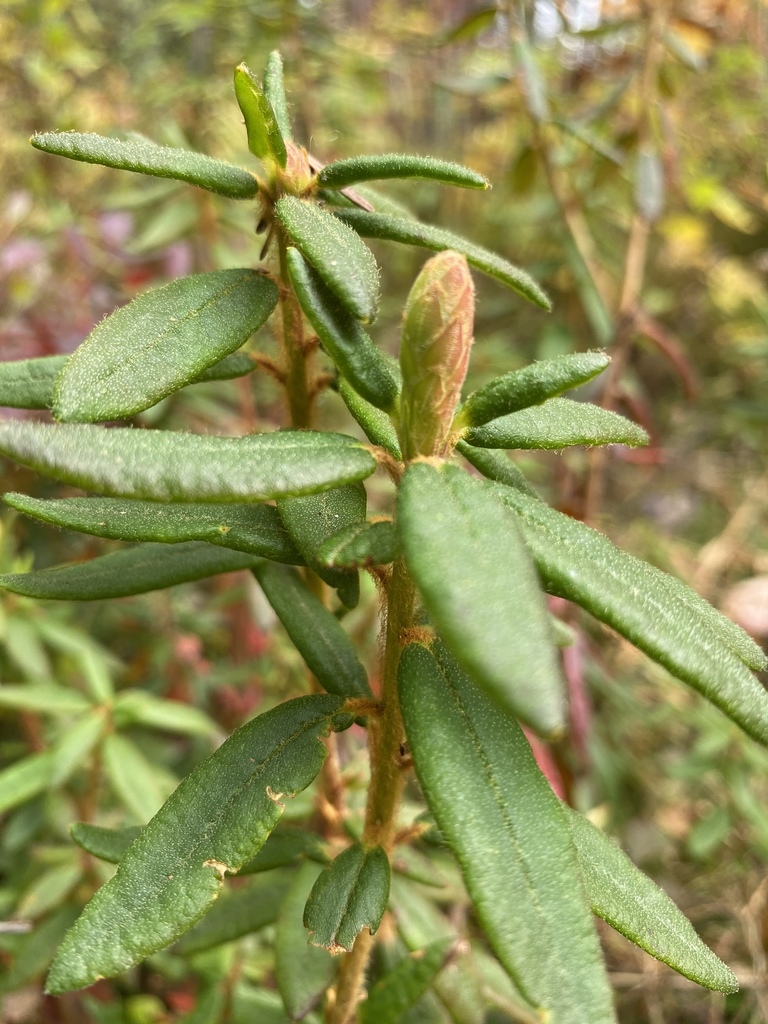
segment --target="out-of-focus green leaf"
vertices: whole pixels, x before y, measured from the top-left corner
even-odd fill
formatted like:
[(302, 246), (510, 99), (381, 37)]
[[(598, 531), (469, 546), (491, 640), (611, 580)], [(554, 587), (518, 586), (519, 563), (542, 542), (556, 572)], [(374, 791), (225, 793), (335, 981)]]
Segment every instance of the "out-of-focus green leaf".
[(271, 834), (261, 849), (252, 860), (243, 865), (238, 874), (243, 875), (263, 872), (293, 864), (305, 858), (324, 864), (329, 860), (325, 843), (317, 834), (299, 826), (281, 823)]
[(200, 709), (192, 705), (172, 700), (163, 700), (145, 691), (133, 689), (121, 691), (115, 700), (113, 710), (115, 724), (119, 727), (126, 725), (141, 725), (162, 730), (191, 735), (214, 736), (221, 731), (216, 723)]
[(358, 934), (367, 927), (372, 934), (376, 933), (387, 906), (390, 881), (390, 867), (386, 852), (379, 846), (367, 847), (358, 842), (347, 848), (318, 876), (307, 901), (304, 913), (304, 925), (308, 929), (311, 944), (325, 948), (334, 953), (351, 950)]
[(309, 944), (306, 930), (303, 924), (304, 906), (321, 869), (317, 864), (306, 863), (297, 872), (279, 913), (275, 939), (276, 979), (287, 1015), (291, 1021), (300, 1021), (317, 1005), (334, 978), (337, 963), (326, 950)]
[(343, 568), (361, 568), (393, 562), (399, 554), (399, 546), (397, 532), (394, 522), (387, 520), (356, 522), (329, 537), (317, 550), (316, 556), (319, 562), (325, 565)]
[(373, 444), (383, 448), (398, 461), (402, 461), (402, 454), (396, 430), (391, 420), (387, 414), (374, 406), (357, 393), (342, 377), (338, 382), (338, 390), (348, 409), (367, 437)]
[(525, 96), (530, 114), (534, 120), (541, 123), (549, 120), (550, 116), (549, 104), (546, 85), (535, 53), (532, 47), (525, 38), (518, 38), (513, 46), (523, 78)]
[(34, 797), (49, 787), (52, 773), (52, 756), (49, 750), (42, 753), (32, 754), (22, 758), (0, 772), (0, 813), (4, 813)]
[(48, 979), (48, 991), (58, 993), (89, 985), (100, 976), (111, 976), (128, 968), (173, 941), (198, 920), (220, 892), (225, 872), (234, 872), (256, 853), (283, 814), (282, 798), (295, 795), (307, 786), (321, 768), (326, 752), (320, 738), (335, 726), (342, 702), (338, 697), (315, 695), (285, 702), (241, 727), (182, 783), (121, 859), (117, 873), (92, 899), (62, 945)]
[(589, 403), (578, 402), (564, 398), (553, 398), (543, 404), (513, 412), (466, 431), (465, 436), (469, 443), (479, 447), (513, 449), (545, 449), (556, 450), (567, 446), (619, 444), (634, 446), (647, 444), (649, 439), (644, 429), (619, 415)]
[(441, 939), (408, 955), (370, 989), (367, 999), (361, 1008), (361, 1024), (398, 1024), (405, 1012), (416, 1003), (428, 989), (436, 976), (445, 964), (453, 945), (451, 940)]
[(104, 708), (98, 707), (88, 712), (61, 734), (51, 749), (52, 760), (51, 767), (51, 786), (62, 785), (78, 767), (85, 762), (104, 734), (107, 723), (107, 717)]
[(111, 653), (91, 638), (69, 624), (57, 621), (50, 615), (38, 620), (37, 627), (41, 635), (49, 645), (72, 658), (76, 663), (87, 687), (94, 700), (101, 703), (109, 702), (114, 695), (114, 687), (112, 681), (112, 673), (119, 671), (121, 664)]
[(398, 528), (406, 563), (421, 593), (426, 608), (441, 635), (461, 664), (504, 710), (546, 736), (557, 734), (563, 727), (563, 686), (551, 638), (545, 604), (531, 560), (512, 516), (507, 515), (500, 500), (486, 501), (487, 486), (455, 466), (414, 463), (407, 470), (400, 487), (398, 503)]
[(655, 149), (643, 148), (638, 152), (635, 173), (635, 200), (637, 208), (645, 220), (652, 224), (661, 216), (664, 208), (664, 194), (665, 190), (664, 171), (660, 156)]
[(338, 209), (334, 214), (362, 236), (394, 241), (437, 251), (451, 249), (463, 254), (471, 265), (516, 291), (539, 307), (548, 311), (552, 308), (550, 301), (541, 289), (529, 275), (503, 258), (448, 231), (415, 221), (356, 209)]
[(242, 346), (275, 309), (278, 296), (276, 284), (264, 276), (250, 269), (231, 269), (189, 276), (144, 293), (100, 322), (67, 361), (54, 387), (53, 413), (57, 419), (68, 422), (91, 422), (126, 418), (152, 406), (174, 392), (200, 378), (203, 373)]
[(0, 453), (55, 479), (104, 494), (162, 501), (218, 501), (267, 500), (284, 495), (313, 493), (365, 478), (375, 471), (376, 461), (360, 442), (346, 435), (308, 431), (284, 431), (234, 438), (155, 430), (109, 429), (101, 426), (74, 424), (54, 425), (24, 421), (0, 422)]
[(222, 573), (252, 568), (258, 560), (253, 556), (221, 548), (202, 542), (188, 542), (175, 545), (147, 544), (121, 550), (87, 561), (29, 573), (0, 575), (0, 589), (39, 599), (68, 600), (99, 600), (127, 596), (164, 588)]
[(526, 542), (547, 590), (578, 604), (611, 627), (678, 678), (699, 691), (758, 741), (768, 745), (768, 693), (745, 665), (759, 669), (765, 667), (765, 656), (746, 634), (678, 580), (615, 547), (607, 537), (516, 489), (498, 488), (503, 500), (515, 511)]
[(391, 409), (397, 400), (398, 384), (385, 359), (358, 321), (342, 304), (296, 248), (288, 247), (286, 258), (291, 283), (304, 313), (339, 371), (364, 399), (381, 409)]
[(192, 955), (255, 932), (275, 922), (291, 881), (291, 873), (277, 871), (251, 879), (247, 883), (226, 888), (199, 922), (176, 943), (174, 951), (183, 955)]
[(359, 155), (336, 161), (323, 167), (318, 176), (318, 183), (325, 188), (342, 188), (360, 182), (396, 178), (421, 178), (466, 188), (487, 189), (491, 186), (484, 176), (462, 165), (431, 157), (422, 157), (406, 154)]
[(361, 240), (357, 232), (312, 202), (292, 196), (283, 196), (275, 205), (276, 215), (290, 239), (349, 313), (366, 323), (372, 322), (376, 316), (379, 292), (379, 272), (372, 253)]
[(441, 39), (439, 45), (447, 45), (471, 39), (492, 26), (498, 13), (496, 7), (486, 7), (473, 12), (465, 18)]
[(494, 704), (479, 692), (438, 645), (435, 655), (419, 644), (410, 644), (400, 658), (399, 683), (404, 722), (416, 772), (434, 816), (459, 861), (473, 904), (495, 953), (527, 998), (554, 1024), (612, 1024), (616, 1020), (598, 941), (580, 885), (578, 865), (563, 810), (535, 761), (523, 733), (513, 721), (501, 719)]
[(110, 539), (143, 542), (177, 543), (199, 541), (291, 564), (303, 564), (303, 559), (291, 540), (275, 507), (263, 504), (166, 503), (128, 499), (94, 498), (38, 499), (10, 492), (3, 497), (8, 505), (34, 518), (60, 527)]
[(63, 904), (71, 892), (82, 878), (83, 870), (78, 858), (68, 860), (45, 869), (24, 892), (16, 907), (16, 913), (22, 918), (37, 919)]
[(138, 836), (142, 830), (140, 826), (131, 826), (119, 829), (112, 829), (94, 825), (86, 822), (75, 822), (70, 827), (70, 834), (74, 842), (83, 849), (100, 859), (110, 863), (118, 863), (130, 845)]
[(510, 183), (513, 193), (524, 194), (531, 190), (535, 183), (539, 167), (539, 160), (536, 150), (530, 145), (526, 143), (518, 153), (513, 162), (509, 174)]
[(554, 359), (535, 362), (519, 370), (508, 373), (494, 380), (475, 391), (465, 400), (457, 414), (455, 424), (457, 429), (463, 426), (475, 427), (497, 418), (541, 403), (589, 381), (603, 371), (610, 364), (610, 358), (604, 352), (586, 352), (562, 356)]
[(4, 684), (0, 688), (0, 707), (32, 711), (45, 714), (63, 714), (86, 711), (92, 704), (88, 699), (76, 691), (55, 684), (23, 685)]
[(165, 784), (166, 780), (159, 776), (157, 769), (134, 743), (124, 735), (112, 734), (103, 743), (102, 750), (105, 772), (111, 786), (121, 802), (135, 817), (140, 822), (144, 823), (151, 819), (160, 808), (169, 794)]
[(317, 679), (328, 692), (349, 697), (372, 697), (364, 667), (359, 660), (354, 645), (339, 621), (307, 587), (293, 570), (264, 562), (254, 568), (254, 573), (266, 596), (294, 644)]
[(0, 982), (0, 996), (21, 988), (41, 974), (48, 968), (58, 946), (79, 912), (75, 906), (67, 905), (62, 907), (45, 920), (34, 924), (30, 932), (21, 940), (16, 948), (12, 964), (4, 972)]
[(148, 141), (123, 141), (89, 133), (67, 132), (48, 132), (35, 134), (30, 141), (39, 150), (73, 159), (165, 178), (181, 180), (234, 199), (250, 199), (258, 193), (258, 182), (250, 172), (199, 153), (157, 145)]
[(274, 161), (282, 167), (286, 167), (287, 155), (285, 143), (277, 116), (257, 79), (245, 64), (241, 63), (234, 71), (234, 85), (237, 101), (245, 121), (249, 149), (259, 160)]
[(728, 993), (738, 991), (738, 981), (731, 971), (700, 939), (687, 919), (662, 889), (636, 867), (613, 840), (575, 811), (565, 808), (573, 842), (577, 850), (582, 877), (593, 912), (653, 956), (692, 980), (708, 988)]

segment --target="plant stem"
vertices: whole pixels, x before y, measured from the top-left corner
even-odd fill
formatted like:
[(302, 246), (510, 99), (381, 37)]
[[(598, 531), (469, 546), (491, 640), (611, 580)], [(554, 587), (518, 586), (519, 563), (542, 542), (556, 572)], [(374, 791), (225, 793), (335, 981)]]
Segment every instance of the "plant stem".
[[(369, 731), (369, 746), (371, 770), (363, 844), (380, 845), (389, 853), (394, 845), (397, 827), (396, 815), (405, 781), (405, 766), (404, 731), (397, 689), (397, 672), (404, 630), (412, 624), (415, 595), (414, 585), (401, 558), (394, 563), (388, 587), (382, 682), (382, 714), (378, 717), (372, 716)], [(356, 1009), (362, 996), (366, 970), (374, 941), (369, 931), (365, 928), (358, 936), (351, 952), (345, 956), (340, 968), (334, 1005), (330, 1007), (327, 1018), (328, 1024), (349, 1024), (356, 1018)]]

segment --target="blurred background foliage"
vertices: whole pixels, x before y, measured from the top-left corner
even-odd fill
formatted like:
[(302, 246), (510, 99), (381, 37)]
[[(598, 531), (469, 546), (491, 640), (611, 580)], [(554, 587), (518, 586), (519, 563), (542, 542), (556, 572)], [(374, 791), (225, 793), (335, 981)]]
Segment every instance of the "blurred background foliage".
[[(480, 280), (472, 386), (535, 359), (600, 346), (614, 353), (613, 367), (588, 396), (643, 422), (654, 439), (648, 450), (526, 455), (520, 464), (554, 504), (605, 529), (617, 543), (684, 578), (759, 638), (768, 639), (767, 465), (768, 271), (768, 4), (763, 0), (533, 0), (397, 2), (390, 0), (7, 0), (0, 10), (0, 102), (5, 126), (0, 158), (0, 342), (3, 360), (71, 351), (105, 314), (146, 287), (191, 271), (258, 262), (253, 210), (170, 182), (146, 180), (35, 153), (26, 141), (33, 130), (74, 128), (107, 134), (138, 132), (170, 145), (186, 145), (247, 166), (250, 160), (230, 83), (232, 68), (244, 58), (258, 69), (275, 46), (283, 52), (297, 137), (323, 161), (360, 152), (411, 151), (467, 162), (493, 181), (491, 194), (441, 190), (422, 182), (386, 188), (387, 195), (523, 265), (549, 290), (555, 305), (550, 317)], [(13, 923), (0, 930), (0, 990), (8, 990), (0, 1021), (70, 1021), (283, 1020), (274, 1004), (233, 997), (218, 1016), (196, 1016), (212, 976), (264, 977), (258, 940), (230, 960), (160, 956), (126, 980), (53, 1001), (42, 997), (38, 977), (71, 916), (70, 902), (86, 897), (106, 869), (73, 847), (66, 828), (75, 819), (115, 826), (140, 824), (181, 776), (225, 734), (261, 708), (305, 687), (297, 658), (246, 578), (225, 579), (95, 606), (53, 606), (5, 595), (0, 604), (0, 680), (47, 688), (47, 704), (0, 703), (0, 815), (0, 920)], [(756, 1022), (768, 1020), (768, 754), (627, 646), (560, 606), (578, 639), (563, 655), (572, 699), (572, 734), (562, 748), (536, 750), (554, 785), (619, 837), (634, 859), (666, 887), (743, 982), (741, 994), (727, 998), (695, 989), (612, 934), (605, 939), (622, 1022)], [(148, 424), (236, 434), (280, 423), (279, 397), (268, 375), (190, 388), (138, 418)], [(104, 545), (4, 515), (0, 540), (2, 572), (89, 557)], [(400, 310), (422, 255), (381, 246), (385, 299), (375, 335), (384, 348), (396, 353)], [(375, 662), (373, 588), (351, 625)], [(54, 488), (7, 464), (2, 488), (50, 495)], [(331, 391), (321, 404), (326, 423), (350, 431), (340, 403)], [(345, 771), (353, 786), (363, 764), (350, 747)], [(487, 1022), (516, 1019), (508, 1007), (488, 1014)], [(253, 343), (269, 356), (270, 337)], [(80, 696), (67, 704), (57, 686)]]

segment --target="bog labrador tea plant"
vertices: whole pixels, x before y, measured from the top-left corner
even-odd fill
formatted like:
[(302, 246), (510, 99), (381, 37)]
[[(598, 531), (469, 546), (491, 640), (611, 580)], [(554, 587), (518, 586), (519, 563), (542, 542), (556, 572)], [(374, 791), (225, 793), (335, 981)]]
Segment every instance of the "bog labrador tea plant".
[[(37, 134), (31, 144), (46, 153), (185, 182), (253, 206), (264, 245), (261, 266), (196, 274), (151, 290), (103, 320), (72, 355), (6, 363), (0, 371), (0, 405), (51, 410), (56, 423), (11, 419), (0, 423), (0, 450), (7, 458), (93, 495), (46, 500), (8, 493), (7, 504), (38, 521), (132, 544), (86, 562), (0, 577), (4, 590), (38, 599), (97, 600), (145, 592), (236, 570), (250, 569), (308, 668), (311, 693), (287, 700), (239, 728), (183, 781), (144, 828), (116, 831), (85, 822), (72, 825), (72, 839), (91, 854), (120, 864), (63, 937), (48, 975), (47, 992), (58, 995), (125, 972), (167, 946), (190, 954), (273, 924), (276, 984), (288, 1019), (389, 1024), (403, 1020), (444, 1021), (463, 1000), (478, 1022), (493, 1001), (515, 1020), (553, 1024), (605, 1024), (617, 1018), (592, 914), (597, 915), (654, 956), (704, 987), (733, 993), (738, 983), (660, 888), (638, 870), (611, 839), (556, 797), (534, 759), (522, 727), (551, 740), (565, 730), (564, 687), (546, 593), (580, 605), (708, 699), (758, 742), (768, 743), (768, 697), (753, 672), (766, 666), (764, 655), (748, 636), (679, 581), (615, 547), (605, 536), (542, 502), (505, 451), (646, 442), (644, 431), (619, 415), (561, 395), (603, 372), (610, 359), (596, 350), (533, 363), (461, 397), (473, 340), (473, 268), (546, 311), (549, 300), (527, 274), (497, 255), (438, 227), (423, 223), (364, 184), (374, 179), (419, 178), (457, 187), (489, 188), (481, 174), (442, 160), (397, 154), (357, 157), (323, 165), (292, 139), (279, 53), (272, 53), (262, 82), (241, 64), (233, 79), (257, 170), (245, 170), (194, 152), (73, 132)], [(269, 319), (282, 348), (279, 370), (291, 421), (275, 432), (226, 437), (118, 425), (193, 382), (245, 375), (257, 367), (242, 347)], [(354, 722), (366, 729), (371, 774), (364, 809), (336, 772), (338, 827), (331, 832), (280, 822), (288, 802), (315, 781), (324, 800), (327, 753)], [(432, 249), (406, 300), (398, 365), (379, 350), (365, 329), (377, 316), (379, 274), (366, 237)], [(382, 606), (380, 686), (374, 693), (342, 616), (358, 603), (360, 570), (374, 576)], [(472, 942), (460, 941), (416, 877), (439, 888), (442, 869), (435, 864), (457, 863), (477, 921)], [(365, 438), (322, 430), (315, 420), (315, 398), (328, 379), (317, 351), (334, 366), (334, 383)], [(378, 472), (391, 482), (392, 514), (367, 516), (366, 480)], [(201, 990), (210, 1021), (222, 1019), (222, 983)], [(232, 887), (228, 875), (258, 875)]]

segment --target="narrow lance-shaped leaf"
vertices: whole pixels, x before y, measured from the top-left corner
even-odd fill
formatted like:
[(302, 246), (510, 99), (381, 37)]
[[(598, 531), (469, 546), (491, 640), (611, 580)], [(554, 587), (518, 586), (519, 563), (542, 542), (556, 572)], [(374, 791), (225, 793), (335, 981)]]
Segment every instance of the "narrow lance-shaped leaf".
[(275, 212), (287, 235), (305, 258), (314, 268), (327, 286), (338, 298), (349, 313), (366, 323), (373, 322), (377, 312), (379, 289), (379, 273), (373, 254), (361, 240), (358, 233), (329, 213), (310, 201), (287, 195), (278, 200), (275, 206)]
[(106, 709), (102, 707), (95, 707), (84, 715), (61, 734), (51, 749), (52, 760), (51, 771), (51, 786), (56, 787), (64, 783), (76, 769), (86, 762), (91, 752), (106, 732)]
[(89, 133), (67, 132), (47, 132), (33, 135), (30, 143), (39, 150), (81, 161), (158, 177), (181, 180), (233, 199), (250, 199), (258, 193), (258, 182), (250, 172), (196, 152), (157, 145), (148, 141), (125, 141)]
[(318, 175), (318, 183), (325, 188), (341, 188), (359, 182), (395, 178), (420, 178), (462, 187), (480, 189), (490, 189), (490, 184), (484, 176), (462, 165), (435, 158), (404, 154), (363, 155), (339, 160), (325, 166)]
[(538, 500), (538, 496), (523, 474), (514, 463), (504, 452), (496, 450), (475, 448), (464, 441), (458, 441), (457, 449), (469, 463), (485, 476), (498, 482), (521, 491), (529, 496)]
[(251, 568), (258, 562), (254, 556), (215, 547), (204, 542), (188, 542), (176, 545), (147, 544), (114, 552), (86, 561), (28, 573), (0, 574), (0, 589), (39, 599), (64, 600), (100, 600), (143, 593), (228, 572)]
[(277, 304), (277, 287), (272, 281), (254, 271), (234, 269), (189, 276), (144, 293), (100, 322), (67, 361), (55, 385), (53, 411), (57, 419), (72, 422), (88, 422), (126, 418), (150, 407), (177, 390), (199, 379), (202, 373), (239, 348), (264, 323)]
[(85, 711), (92, 706), (90, 701), (83, 695), (67, 687), (52, 684), (22, 685), (5, 684), (0, 687), (0, 708), (8, 708), (31, 711), (44, 714), (68, 714)]
[(510, 372), (492, 381), (471, 394), (458, 411), (454, 428), (481, 426), (488, 421), (540, 403), (587, 382), (603, 371), (610, 364), (610, 358), (606, 353), (590, 351), (562, 356), (554, 359), (535, 362), (519, 370)]
[(341, 528), (365, 520), (367, 501), (366, 489), (361, 482), (334, 489), (318, 495), (279, 499), (277, 505), (280, 516), (289, 534), (306, 561), (328, 585), (338, 589), (340, 599), (349, 608), (355, 607), (359, 600), (359, 578), (356, 570), (342, 570), (325, 566), (317, 557), (317, 550), (322, 543)]
[(269, 54), (265, 69), (263, 84), (264, 94), (273, 112), (280, 133), (284, 142), (289, 142), (291, 138), (291, 127), (287, 101), (284, 84), (283, 65), (282, 57), (279, 51), (275, 50)]
[(333, 728), (348, 725), (349, 716), (339, 716), (342, 700), (333, 696), (318, 695), (289, 700), (240, 728), (181, 784), (121, 859), (117, 874), (91, 900), (62, 945), (48, 979), (48, 991), (58, 993), (92, 984), (97, 978), (122, 972), (177, 938), (196, 921), (219, 894), (225, 872), (235, 871), (257, 852), (284, 812), (281, 799), (296, 795), (312, 781), (322, 766), (326, 751), (320, 739)]
[(634, 446), (647, 444), (649, 439), (645, 430), (620, 415), (591, 404), (560, 398), (553, 398), (543, 404), (511, 413), (466, 431), (465, 438), (471, 444), (479, 447), (513, 449), (543, 449), (556, 450), (567, 446), (619, 444)]
[(290, 637), (310, 669), (324, 688), (330, 692), (349, 697), (370, 697), (371, 693), (365, 670), (358, 658), (355, 648), (340, 622), (306, 586), (294, 571), (265, 562), (255, 568), (254, 573), (266, 596)]
[(403, 1014), (419, 1000), (432, 984), (436, 976), (445, 965), (455, 944), (451, 939), (440, 939), (405, 957), (389, 972), (375, 983), (361, 1009), (361, 1024), (399, 1024)]
[(411, 644), (401, 654), (399, 686), (405, 728), (417, 775), (434, 816), (458, 859), (474, 908), (496, 955), (526, 997), (539, 1008), (551, 1024), (613, 1024), (615, 1019), (598, 941), (580, 883), (578, 865), (563, 810), (537, 766), (525, 737), (515, 722), (500, 717), (494, 704), (463, 675), (444, 649), (436, 647), (437, 657), (421, 645)]
[(287, 158), (285, 141), (281, 133), (277, 118), (257, 79), (245, 64), (241, 63), (234, 71), (234, 85), (237, 101), (245, 121), (249, 149), (258, 159), (277, 162), (281, 167), (285, 167)]
[(313, 493), (368, 477), (376, 468), (375, 460), (359, 441), (345, 435), (307, 431), (286, 431), (232, 438), (156, 430), (110, 429), (101, 426), (73, 424), (54, 425), (24, 421), (0, 422), (0, 453), (53, 478), (102, 494), (166, 501), (218, 501), (267, 500), (284, 495)]
[(112, 711), (115, 728), (121, 728), (127, 725), (136, 725), (183, 734), (216, 737), (221, 733), (220, 728), (205, 712), (191, 704), (175, 700), (167, 700), (159, 698), (145, 690), (135, 689), (123, 689), (115, 699)]
[(154, 816), (174, 789), (176, 780), (168, 774), (161, 771), (156, 763), (152, 763), (133, 741), (123, 734), (113, 733), (107, 736), (102, 746), (102, 755), (106, 778), (119, 801), (135, 820), (143, 824)]
[(318, 876), (307, 901), (304, 913), (304, 925), (308, 929), (311, 943), (326, 948), (332, 953), (350, 951), (358, 934), (367, 927), (373, 935), (377, 931), (387, 905), (389, 895), (390, 869), (386, 852), (379, 846), (367, 847), (358, 842), (347, 848)]
[(32, 754), (22, 758), (0, 772), (0, 815), (36, 796), (50, 786), (52, 770), (52, 755), (49, 750), (41, 753)]
[(398, 507), (398, 526), (405, 560), (437, 629), (460, 663), (503, 709), (544, 735), (556, 735), (563, 727), (563, 686), (551, 637), (545, 604), (530, 558), (512, 516), (507, 515), (500, 500), (487, 501), (486, 485), (447, 463), (438, 468), (426, 463), (414, 463), (407, 469), (400, 488)]
[(396, 402), (399, 388), (396, 379), (385, 358), (356, 319), (342, 304), (295, 248), (288, 247), (286, 258), (291, 283), (303, 311), (326, 351), (340, 372), (362, 397), (380, 409), (391, 409)]
[(394, 523), (390, 520), (367, 521), (350, 525), (327, 539), (317, 550), (317, 560), (326, 566), (365, 568), (370, 566), (387, 564), (393, 562), (399, 554), (399, 545), (397, 531)]
[(300, 826), (288, 824), (281, 824), (271, 834), (259, 852), (241, 868), (238, 874), (243, 875), (272, 871), (273, 869), (294, 864), (305, 859), (312, 860), (322, 864), (328, 863), (329, 858), (326, 845), (322, 838)]
[(402, 461), (402, 453), (396, 430), (389, 416), (384, 412), (367, 401), (342, 378), (338, 382), (338, 390), (349, 411), (372, 444), (382, 447), (398, 461)]
[(174, 503), (145, 501), (130, 499), (90, 498), (40, 499), (10, 492), (3, 497), (6, 504), (38, 520), (71, 530), (115, 540), (170, 543), (201, 541), (290, 564), (303, 564), (304, 560), (289, 537), (276, 508), (266, 504)]
[(765, 667), (764, 655), (744, 632), (677, 580), (616, 547), (604, 536), (574, 519), (550, 509), (541, 501), (509, 488), (498, 488), (499, 495), (516, 513), (527, 544), (547, 590), (579, 604), (676, 676), (700, 692), (758, 741), (768, 746), (768, 693), (746, 666)]
[(595, 914), (656, 958), (692, 980), (711, 989), (728, 993), (738, 991), (738, 981), (731, 971), (701, 940), (688, 920), (662, 889), (632, 863), (617, 843), (577, 812), (566, 807), (566, 814), (588, 898)]
[(528, 274), (498, 255), (446, 230), (423, 224), (415, 220), (355, 209), (339, 209), (334, 211), (335, 216), (351, 227), (361, 236), (388, 240), (438, 251), (451, 249), (464, 255), (471, 265), (516, 291), (542, 309), (551, 310), (551, 304), (544, 292)]
[(118, 863), (129, 847), (135, 840), (142, 830), (140, 826), (132, 826), (119, 829), (112, 829), (83, 822), (75, 822), (70, 827), (70, 834), (74, 842), (83, 849), (102, 860), (112, 863)]

